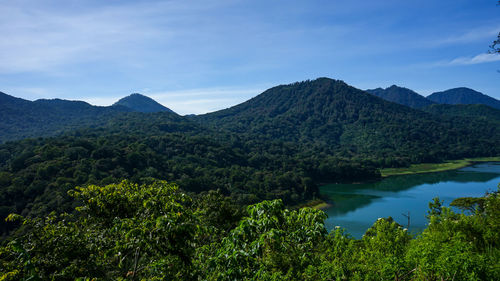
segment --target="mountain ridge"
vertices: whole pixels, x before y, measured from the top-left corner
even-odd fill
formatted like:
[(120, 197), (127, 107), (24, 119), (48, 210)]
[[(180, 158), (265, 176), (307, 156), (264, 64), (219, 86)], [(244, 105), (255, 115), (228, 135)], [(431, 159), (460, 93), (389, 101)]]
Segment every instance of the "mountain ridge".
[[(468, 145), (461, 148), (468, 150), (475, 146), (463, 133), (464, 125), (449, 119), (443, 120), (429, 113), (384, 100), (347, 84), (343, 81), (326, 78), (319, 78), (285, 85), (276, 86), (245, 102), (227, 109), (198, 116), (194, 119), (205, 124), (251, 137), (269, 140), (279, 139), (283, 141), (303, 143), (309, 145), (321, 145), (331, 151), (342, 151), (345, 156), (362, 153), (375, 158), (378, 153), (382, 158), (386, 150), (403, 151), (418, 151), (424, 157), (436, 153), (436, 155), (426, 159), (430, 161), (439, 154), (447, 153), (448, 149), (436, 144), (436, 140), (451, 145), (460, 139)], [(481, 133), (474, 128), (466, 127), (475, 136)], [(494, 132), (495, 138), (498, 139), (498, 132)], [(439, 132), (449, 132), (445, 136)]]

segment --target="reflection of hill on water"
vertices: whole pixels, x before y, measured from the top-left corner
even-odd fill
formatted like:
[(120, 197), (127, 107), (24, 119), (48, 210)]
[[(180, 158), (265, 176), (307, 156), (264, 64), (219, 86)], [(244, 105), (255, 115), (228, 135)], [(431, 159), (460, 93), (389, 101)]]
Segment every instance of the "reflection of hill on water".
[(440, 182), (455, 182), (459, 183), (474, 182), (487, 182), (494, 179), (500, 175), (499, 169), (495, 167), (494, 169), (487, 169), (489, 172), (481, 172), (469, 170), (459, 170), (434, 173), (395, 176), (389, 177), (377, 182), (358, 184), (332, 184), (321, 187), (321, 193), (331, 199), (334, 206), (326, 211), (331, 215), (341, 215), (355, 210), (370, 204), (376, 200), (382, 198), (390, 193), (395, 193), (413, 188), (420, 185), (429, 184), (436, 184)]
[(360, 194), (338, 193), (331, 197), (332, 201), (332, 207), (326, 210), (329, 216), (335, 216), (342, 215), (346, 213), (350, 212), (370, 204), (374, 201), (381, 198), (381, 196), (370, 195)]

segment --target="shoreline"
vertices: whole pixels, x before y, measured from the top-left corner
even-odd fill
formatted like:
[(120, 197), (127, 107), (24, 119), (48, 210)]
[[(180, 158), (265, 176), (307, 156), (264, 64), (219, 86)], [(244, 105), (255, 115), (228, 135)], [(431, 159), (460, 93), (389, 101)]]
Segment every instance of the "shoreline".
[(450, 160), (443, 163), (429, 163), (413, 164), (409, 167), (403, 168), (390, 168), (380, 169), (382, 178), (391, 177), (389, 176), (408, 175), (415, 174), (430, 173), (447, 171), (460, 169), (469, 166), (473, 165), (477, 163), (486, 162), (500, 162), (500, 157), (483, 157), (479, 158), (467, 158), (459, 160)]
[[(381, 169), (381, 177), (379, 180), (389, 177), (394, 176), (418, 174), (441, 172), (455, 170), (470, 166), (478, 163), (487, 162), (500, 162), (500, 157), (482, 157), (480, 158), (467, 158), (459, 160), (450, 160), (443, 163), (429, 163), (413, 164), (409, 167), (403, 168), (391, 168)], [(316, 199), (303, 203), (296, 207), (299, 208), (308, 207), (312, 208), (322, 210), (332, 207), (334, 203), (330, 202), (330, 203), (322, 199)], [(359, 183), (360, 182), (354, 182), (350, 184)], [(328, 184), (322, 184), (319, 186), (327, 185)]]

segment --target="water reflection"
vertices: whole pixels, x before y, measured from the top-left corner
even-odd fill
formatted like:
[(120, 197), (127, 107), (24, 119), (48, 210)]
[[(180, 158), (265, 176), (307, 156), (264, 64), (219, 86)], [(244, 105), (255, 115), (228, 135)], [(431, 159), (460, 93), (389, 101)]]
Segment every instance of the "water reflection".
[(332, 202), (332, 207), (325, 210), (329, 216), (325, 224), (329, 230), (337, 225), (344, 227), (355, 237), (360, 237), (369, 226), (379, 217), (393, 216), (399, 223), (407, 225), (406, 220), (401, 214), (411, 212), (412, 230), (418, 231), (425, 227), (425, 215), (427, 211), (428, 203), (434, 197), (438, 196), (448, 204), (455, 198), (466, 196), (481, 196), (488, 190), (495, 190), (500, 178), (500, 163), (484, 163), (454, 171), (389, 177), (377, 182), (358, 184), (332, 184), (321, 187), (321, 193), (327, 196)]

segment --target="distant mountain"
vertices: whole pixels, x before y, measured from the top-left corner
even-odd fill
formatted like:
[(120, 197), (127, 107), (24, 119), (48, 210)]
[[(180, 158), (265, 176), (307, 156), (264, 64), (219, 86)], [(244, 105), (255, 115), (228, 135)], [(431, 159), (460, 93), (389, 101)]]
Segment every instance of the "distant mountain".
[(154, 100), (146, 96), (136, 93), (130, 95), (121, 99), (112, 105), (115, 106), (120, 105), (129, 108), (134, 111), (139, 112), (147, 113), (158, 112), (169, 112), (173, 113), (173, 111), (166, 107), (160, 104)]
[(385, 89), (379, 88), (365, 90), (369, 93), (379, 97), (386, 100), (418, 109), (435, 103), (431, 101), (413, 91), (412, 90), (394, 85)]
[(226, 129), (248, 137), (259, 139), (262, 143), (266, 140), (279, 140), (298, 143), (307, 148), (316, 147), (320, 150), (345, 157), (360, 155), (378, 160), (393, 155), (399, 157), (412, 157), (414, 161), (434, 161), (442, 157), (457, 157), (457, 155), (473, 155), (484, 142), (494, 146), (494, 141), (500, 141), (500, 131), (496, 128), (498, 124), (472, 121), (465, 123), (447, 118), (443, 120), (435, 115), (383, 100), (340, 81), (327, 78), (321, 78), (316, 80), (278, 86), (270, 89), (246, 102), (231, 108), (195, 117), (198, 121), (221, 129)]
[(437, 92), (430, 95), (426, 98), (434, 102), (442, 104), (482, 104), (490, 106), (494, 108), (500, 109), (500, 101), (496, 99), (471, 89), (463, 87), (448, 90), (441, 92)]
[(0, 92), (0, 143), (6, 141), (26, 138), (30, 137), (53, 136), (77, 128), (96, 126), (103, 124), (108, 120), (118, 114), (132, 110), (122, 106), (110, 107), (103, 107), (93, 106), (85, 102), (79, 101), (72, 101), (57, 99), (43, 99), (34, 101), (34, 102), (14, 97)]

